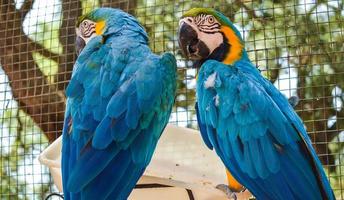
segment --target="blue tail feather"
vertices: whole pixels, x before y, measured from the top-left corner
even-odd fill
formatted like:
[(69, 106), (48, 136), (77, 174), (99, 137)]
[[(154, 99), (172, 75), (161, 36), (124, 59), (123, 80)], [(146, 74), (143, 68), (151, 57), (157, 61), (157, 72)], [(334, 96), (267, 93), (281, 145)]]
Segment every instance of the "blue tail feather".
[(88, 147), (81, 152), (82, 153), (78, 160), (78, 162), (71, 166), (70, 171), (67, 187), (68, 191), (74, 192), (78, 192), (84, 187), (100, 173), (104, 170), (104, 169), (111, 161), (117, 154), (119, 150), (116, 144), (114, 143), (104, 150), (100, 150)]
[(107, 196), (110, 195), (113, 190), (119, 185), (123, 184), (121, 180), (128, 178), (126, 172), (128, 170), (134, 170), (130, 166), (131, 160), (129, 151), (125, 150), (126, 151), (120, 151), (104, 169), (90, 182), (87, 185), (82, 191), (82, 199), (87, 200), (87, 199), (91, 200), (98, 199), (106, 199)]

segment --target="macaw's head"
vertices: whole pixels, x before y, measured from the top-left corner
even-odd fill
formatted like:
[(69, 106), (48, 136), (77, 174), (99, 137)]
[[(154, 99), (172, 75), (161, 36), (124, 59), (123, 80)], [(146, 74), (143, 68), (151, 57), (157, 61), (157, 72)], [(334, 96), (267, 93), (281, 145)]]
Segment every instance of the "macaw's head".
[[(93, 37), (98, 36), (103, 36), (105, 40), (107, 36), (114, 35), (121, 36), (126, 34), (127, 37), (140, 35), (144, 40), (148, 41), (148, 38), (144, 29), (134, 17), (127, 13), (123, 11), (118, 9), (108, 8), (98, 8), (78, 18), (76, 25), (76, 50), (78, 55), (82, 50)], [(140, 38), (139, 36), (135, 38)]]
[(204, 61), (210, 59), (218, 60), (226, 64), (232, 64), (236, 61), (241, 59), (244, 53), (244, 44), (239, 31), (235, 27), (230, 20), (221, 13), (211, 8), (193, 8), (185, 13), (179, 23), (179, 44), (184, 56), (192, 60)]

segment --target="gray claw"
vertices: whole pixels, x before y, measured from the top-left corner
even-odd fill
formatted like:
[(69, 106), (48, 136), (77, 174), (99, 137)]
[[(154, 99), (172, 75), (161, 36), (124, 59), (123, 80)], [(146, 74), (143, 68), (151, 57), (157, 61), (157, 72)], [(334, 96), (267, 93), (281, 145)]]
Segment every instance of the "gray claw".
[(237, 200), (236, 192), (233, 192), (227, 185), (223, 184), (220, 184), (215, 187), (225, 193), (229, 200), (230, 199)]

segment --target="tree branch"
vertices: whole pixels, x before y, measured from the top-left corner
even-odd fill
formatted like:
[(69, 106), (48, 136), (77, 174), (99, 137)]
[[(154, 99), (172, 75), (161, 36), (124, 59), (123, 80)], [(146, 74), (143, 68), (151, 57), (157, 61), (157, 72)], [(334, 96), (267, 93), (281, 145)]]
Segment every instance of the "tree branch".
[(52, 52), (47, 49), (42, 45), (38, 43), (27, 37), (28, 40), (26, 41), (30, 46), (30, 50), (35, 51), (39, 53), (45, 57), (46, 57), (58, 63), (61, 56), (58, 54)]
[[(307, 133), (313, 132), (309, 135), (313, 143), (314, 148), (319, 156), (319, 158), (323, 164), (329, 166), (330, 171), (334, 171), (336, 167), (335, 166), (335, 159), (334, 155), (328, 145), (328, 143), (334, 139), (340, 132), (336, 129), (336, 124), (332, 127), (328, 128), (326, 120), (335, 113), (328, 109), (332, 107), (331, 102), (326, 99), (328, 98), (322, 98), (318, 100), (312, 99), (306, 99), (306, 94), (314, 94), (315, 92), (311, 90), (317, 90), (313, 87), (307, 87), (306, 78), (310, 72), (308, 71), (311, 69), (306, 67), (311, 63), (310, 53), (304, 51), (298, 59), (299, 63), (293, 63), (300, 66), (297, 69), (298, 75), (297, 93), (300, 99), (300, 103), (297, 107), (298, 113), (303, 120), (311, 123), (305, 125), (308, 127)], [(322, 120), (316, 120), (316, 116), (321, 116)], [(324, 94), (332, 94), (328, 91), (324, 92)], [(336, 115), (339, 116), (339, 113)], [(336, 121), (340, 120), (340, 118)]]
[(274, 68), (273, 68), (268, 71), (269, 73), (269, 78), (270, 82), (275, 83), (279, 76), (281, 68), (280, 64), (275, 65), (278, 67)]
[(57, 89), (55, 85), (49, 84), (46, 78), (35, 62), (32, 56), (32, 46), (30, 42), (31, 41), (25, 34), (23, 30), (20, 11), (16, 10), (14, 2), (1, 1), (0, 6), (0, 57), (2, 67), (8, 77), (14, 99), (18, 102), (19, 108), (26, 112), (41, 129), (51, 142), (61, 134), (63, 123), (65, 98)]
[(34, 1), (35, 0), (25, 0), (19, 11), (21, 15), (21, 21), (24, 21), (25, 18), (28, 13), (31, 9), (33, 5)]
[(75, 26), (77, 19), (82, 13), (82, 6), (80, 0), (62, 0), (62, 23), (61, 27), (59, 31), (59, 40), (62, 45), (63, 49), (63, 56), (60, 57), (59, 64), (58, 74), (56, 75), (55, 80), (58, 84), (58, 89), (63, 91), (67, 85), (69, 80), (70, 80), (71, 74), (76, 57), (75, 48)]
[(25, 151), (26, 147), (25, 149), (25, 145), (22, 141), (22, 138), (23, 124), (20, 117), (20, 109), (17, 109), (16, 114), (16, 118), (18, 123), (17, 128), (17, 134), (16, 138), (17, 144), (18, 142), (22, 149), (23, 148)]

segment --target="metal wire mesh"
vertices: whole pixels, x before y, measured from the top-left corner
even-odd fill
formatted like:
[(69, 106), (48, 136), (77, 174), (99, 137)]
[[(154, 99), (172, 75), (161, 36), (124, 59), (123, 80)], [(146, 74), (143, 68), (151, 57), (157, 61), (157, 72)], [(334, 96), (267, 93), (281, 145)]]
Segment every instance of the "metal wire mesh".
[(316, 149), (326, 169), (337, 199), (344, 199), (344, 147), (344, 110), (343, 105), (344, 95), (343, 91), (344, 85), (344, 20), (343, 1), (339, 0), (320, 1), (306, 0), (283, 1), (279, 0), (258, 1), (242, 0), (225, 0), (196, 2), (185, 0), (105, 0), (101, 1), (95, 0), (3, 0), (0, 4), (0, 56), (1, 62), (0, 83), (0, 113), (1, 119), (0, 140), (0, 199), (40, 199), (57, 190), (52, 183), (48, 170), (37, 162), (37, 155), (61, 133), (65, 101), (64, 88), (68, 82), (75, 58), (74, 43), (75, 36), (74, 29), (76, 18), (86, 12), (96, 7), (103, 6), (117, 7), (129, 12), (136, 16), (146, 29), (150, 38), (150, 45), (154, 52), (159, 53), (167, 51), (175, 53), (178, 61), (179, 85), (177, 99), (170, 122), (182, 126), (197, 128), (194, 109), (196, 69), (188, 68), (192, 64), (184, 60), (179, 52), (176, 36), (178, 20), (184, 11), (196, 6), (213, 7), (225, 13), (236, 25), (243, 35), (249, 56), (259, 67), (264, 75), (272, 81), (287, 97), (297, 95), (301, 100), (296, 110), (304, 121)]

